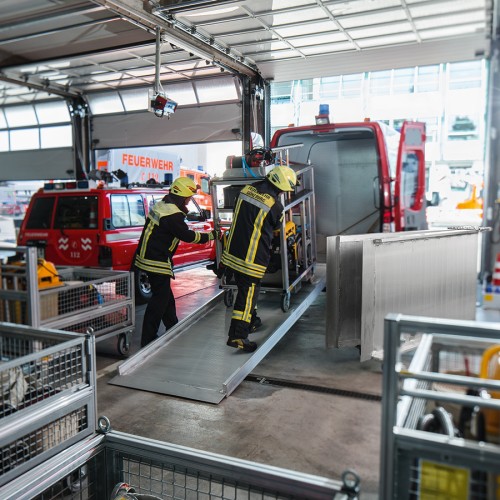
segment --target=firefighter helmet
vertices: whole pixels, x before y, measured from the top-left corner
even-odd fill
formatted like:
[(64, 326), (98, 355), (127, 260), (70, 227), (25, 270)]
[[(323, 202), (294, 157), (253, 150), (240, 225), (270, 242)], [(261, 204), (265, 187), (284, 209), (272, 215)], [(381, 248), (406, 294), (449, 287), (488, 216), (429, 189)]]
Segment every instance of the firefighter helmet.
[(282, 191), (293, 191), (293, 190), (297, 183), (297, 178), (295, 173), (290, 167), (281, 165), (275, 167), (267, 174), (266, 178), (275, 186)]
[(191, 178), (187, 177), (180, 177), (175, 179), (172, 184), (170, 188), (170, 193), (183, 197), (190, 197), (196, 194), (198, 188), (195, 182)]

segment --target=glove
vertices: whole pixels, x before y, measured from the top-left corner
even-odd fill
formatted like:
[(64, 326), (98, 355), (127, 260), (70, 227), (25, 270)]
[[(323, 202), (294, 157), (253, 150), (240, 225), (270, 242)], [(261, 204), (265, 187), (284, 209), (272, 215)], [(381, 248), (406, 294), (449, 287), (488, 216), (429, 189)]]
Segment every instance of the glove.
[(220, 238), (220, 231), (213, 229), (209, 234), (209, 241), (215, 240), (219, 240)]

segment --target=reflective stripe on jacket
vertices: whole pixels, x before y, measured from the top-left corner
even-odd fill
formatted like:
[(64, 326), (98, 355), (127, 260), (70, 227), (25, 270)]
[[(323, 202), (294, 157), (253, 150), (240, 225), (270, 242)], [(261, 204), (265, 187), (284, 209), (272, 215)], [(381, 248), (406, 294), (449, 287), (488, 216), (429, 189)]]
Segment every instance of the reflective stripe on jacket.
[(269, 264), (271, 247), (273, 236), (273, 231), (279, 228), (283, 217), (283, 206), (279, 200), (279, 194), (268, 181), (262, 181), (255, 184), (245, 186), (241, 191), (236, 203), (233, 220), (221, 260), (222, 264), (241, 273), (258, 278), (262, 278)]
[(210, 233), (203, 233), (190, 230), (185, 221), (185, 212), (181, 209), (166, 196), (154, 205), (150, 210), (140, 238), (135, 259), (135, 266), (142, 270), (159, 274), (165, 274), (174, 277), (172, 260), (180, 241), (192, 243), (207, 243), (210, 239)]

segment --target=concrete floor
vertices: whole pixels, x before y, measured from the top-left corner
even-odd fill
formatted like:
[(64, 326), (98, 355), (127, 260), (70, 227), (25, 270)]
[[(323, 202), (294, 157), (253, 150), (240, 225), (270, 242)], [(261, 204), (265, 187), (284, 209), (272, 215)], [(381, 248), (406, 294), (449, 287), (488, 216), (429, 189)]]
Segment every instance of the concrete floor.
[[(325, 321), (326, 293), (322, 292), (300, 319), (253, 371), (250, 380), (245, 380), (232, 394), (217, 405), (130, 389), (109, 384), (122, 360), (117, 352), (115, 338), (97, 343), (98, 382), (97, 386), (98, 414), (107, 416), (116, 430), (203, 450), (339, 480), (346, 469), (354, 470), (361, 478), (362, 499), (378, 499), (382, 366), (376, 361), (360, 363), (357, 349), (325, 349)], [(183, 317), (218, 290), (213, 273), (203, 269), (179, 273), (174, 285), (179, 317)], [(136, 307), (136, 330), (132, 340), (131, 354), (138, 352), (144, 307)], [(478, 308), (478, 320), (500, 321), (500, 312)]]
[[(339, 480), (346, 469), (353, 469), (360, 477), (364, 499), (377, 498), (379, 468), (381, 371), (379, 362), (360, 363), (357, 349), (329, 350), (325, 348), (325, 311), (326, 293), (322, 292), (300, 319), (251, 374), (252, 378), (271, 378), (281, 384), (245, 380), (231, 395), (216, 405), (125, 388), (107, 383), (117, 374), (116, 369), (120, 361), (114, 338), (97, 343), (98, 396), (98, 414), (109, 417), (114, 429), (189, 447)], [(218, 289), (213, 273), (205, 270), (179, 272), (174, 288), (180, 319), (193, 305)], [(137, 352), (145, 306), (137, 306), (136, 311), (136, 330), (133, 336), (131, 353)], [(286, 387), (286, 381), (294, 383), (293, 387)]]

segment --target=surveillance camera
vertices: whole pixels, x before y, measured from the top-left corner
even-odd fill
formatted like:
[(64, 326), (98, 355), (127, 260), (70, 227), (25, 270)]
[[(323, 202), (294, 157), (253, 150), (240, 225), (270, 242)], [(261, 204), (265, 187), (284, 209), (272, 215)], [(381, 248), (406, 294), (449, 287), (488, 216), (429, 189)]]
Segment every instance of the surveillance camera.
[(175, 112), (177, 105), (177, 103), (163, 94), (158, 93), (151, 97), (150, 103), (151, 111), (158, 117), (163, 117), (166, 113), (169, 117), (169, 115)]

